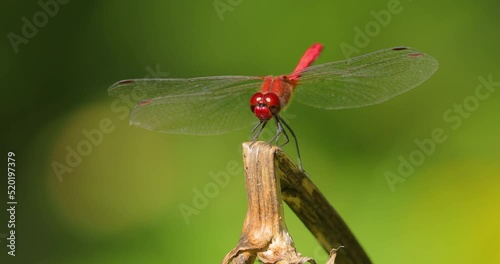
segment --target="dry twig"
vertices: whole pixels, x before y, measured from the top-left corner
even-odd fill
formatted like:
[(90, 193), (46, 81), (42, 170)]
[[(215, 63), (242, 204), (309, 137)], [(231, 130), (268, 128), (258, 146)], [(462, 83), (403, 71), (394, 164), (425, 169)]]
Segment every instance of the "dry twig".
[[(257, 257), (264, 263), (316, 263), (313, 259), (301, 256), (296, 250), (292, 239), (286, 227), (282, 204), (282, 196), (285, 201), (317, 239), (326, 251), (330, 253), (330, 259), (328, 263), (333, 263), (337, 257), (337, 264), (366, 263), (371, 263), (367, 255), (338, 214), (304, 172), (299, 170), (281, 150), (264, 142), (245, 142), (243, 146), (243, 151), (247, 193), (248, 197), (248, 209), (240, 239), (236, 247), (228, 253), (224, 259), (222, 264), (231, 263), (236, 264), (253, 263)], [(345, 249), (337, 250), (343, 245)]]

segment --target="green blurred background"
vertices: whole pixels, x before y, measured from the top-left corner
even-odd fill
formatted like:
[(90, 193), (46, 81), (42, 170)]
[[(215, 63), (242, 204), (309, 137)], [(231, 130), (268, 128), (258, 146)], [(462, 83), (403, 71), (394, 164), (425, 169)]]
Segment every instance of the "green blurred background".
[[(0, 263), (218, 263), (237, 244), (246, 210), (244, 176), (241, 170), (241, 143), (249, 139), (249, 129), (212, 137), (163, 134), (128, 126), (126, 113), (112, 110), (121, 105), (107, 95), (107, 88), (117, 80), (150, 76), (175, 77), (282, 74), (291, 71), (307, 47), (316, 42), (324, 43), (325, 49), (317, 63), (345, 59), (341, 44), (355, 46), (356, 30), (378, 23), (373, 14), (396, 4), (399, 11), (368, 40), (353, 56), (399, 45), (412, 46), (435, 57), (441, 65), (435, 75), (417, 88), (382, 104), (359, 109), (328, 111), (292, 104), (287, 110), (288, 121), (300, 139), (304, 168), (349, 225), (375, 263), (499, 263), (500, 229), (500, 185), (499, 92), (493, 92), (484, 100), (474, 100), (480, 76), (500, 83), (498, 1), (479, 1), (464, 3), (453, 1), (337, 1), (143, 1), (68, 1), (44, 21), (38, 1), (8, 1), (1, 2), (1, 32), (5, 35), (0, 48), (2, 91), (2, 155), (15, 151), (17, 171), (16, 258), (8, 256), (5, 235), (8, 231), (6, 210), (0, 210)], [(436, 127), (443, 130), (448, 140), (438, 144), (404, 180), (391, 185), (386, 178), (388, 172), (397, 174), (401, 156), (405, 159), (419, 149), (414, 141), (429, 138)], [(287, 224), (300, 252), (324, 264), (328, 256), (291, 211), (286, 209)], [(106, 122), (107, 133), (79, 160), (65, 161), (69, 151), (89, 142), (82, 131), (95, 132)], [(22, 37), (23, 16), (32, 22), (34, 14), (39, 21), (38, 32), (14, 48), (9, 39), (9, 32)], [(229, 183), (213, 189), (215, 181), (211, 174), (231, 175)], [(202, 204), (195, 204), (197, 193), (207, 191), (212, 195)], [(454, 111), (454, 104), (470, 103), (463, 117)], [(3, 209), (6, 201), (7, 179), (0, 181)], [(66, 165), (66, 171), (55, 173), (54, 164)], [(284, 150), (295, 158), (294, 146), (288, 145)], [(182, 215), (180, 208), (191, 208), (190, 215)], [(454, 118), (452, 123), (443, 118), (447, 113)]]

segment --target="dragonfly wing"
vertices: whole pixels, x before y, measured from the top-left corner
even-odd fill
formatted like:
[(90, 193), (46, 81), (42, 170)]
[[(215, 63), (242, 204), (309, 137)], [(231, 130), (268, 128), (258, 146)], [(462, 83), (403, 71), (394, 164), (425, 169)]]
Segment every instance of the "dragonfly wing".
[(215, 76), (211, 77), (187, 78), (169, 78), (137, 79), (120, 81), (112, 85), (108, 90), (109, 95), (121, 98), (128, 97), (137, 102), (146, 99), (156, 98), (166, 96), (188, 94), (195, 94), (224, 93), (241, 90), (236, 87), (240, 86), (255, 83), (262, 80), (264, 78), (251, 76)]
[(379, 51), (347, 60), (323, 64), (307, 68), (302, 75), (295, 90), (296, 99), (304, 104), (325, 109), (336, 109), (360, 107), (380, 103), (415, 87), (430, 77), (438, 69), (438, 62), (431, 56), (414, 49), (405, 47), (398, 47)]
[(130, 115), (130, 123), (147, 129), (169, 133), (190, 134), (219, 134), (254, 124), (256, 120), (249, 108), (249, 99), (259, 88), (260, 77), (234, 76), (197, 78), (187, 79), (145, 79), (120, 81), (109, 88), (109, 94), (124, 99), (129, 99), (135, 103)]

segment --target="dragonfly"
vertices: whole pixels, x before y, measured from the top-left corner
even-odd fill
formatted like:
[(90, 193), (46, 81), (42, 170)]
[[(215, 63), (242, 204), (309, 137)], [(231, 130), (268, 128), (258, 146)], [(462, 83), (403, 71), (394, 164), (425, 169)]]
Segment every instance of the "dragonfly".
[(299, 168), (303, 169), (297, 139), (292, 129), (280, 115), (291, 101), (292, 97), (299, 102), (312, 107), (331, 110), (362, 107), (380, 103), (415, 87), (431, 77), (438, 68), (438, 61), (431, 56), (409, 47), (396, 47), (382, 50), (345, 60), (311, 66), (321, 53), (324, 45), (316, 43), (306, 50), (296, 67), (290, 74), (275, 76), (220, 76), (189, 78), (165, 78), (133, 79), (118, 81), (108, 89), (109, 95), (123, 99), (132, 100), (135, 104), (130, 113), (130, 124), (151, 130), (169, 133), (204, 135), (220, 134), (254, 125), (252, 130), (253, 140), (257, 140), (267, 123), (273, 118), (277, 125), (276, 133), (269, 143), (278, 145), (279, 136), (283, 134), (285, 141), (280, 147), (289, 142), (287, 129), (294, 139), (298, 155)]

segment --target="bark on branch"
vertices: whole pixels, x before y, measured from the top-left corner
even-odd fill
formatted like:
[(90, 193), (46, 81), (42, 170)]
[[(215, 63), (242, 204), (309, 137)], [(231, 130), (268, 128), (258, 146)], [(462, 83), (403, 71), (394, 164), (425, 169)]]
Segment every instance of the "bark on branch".
[(305, 257), (298, 253), (286, 227), (282, 204), (282, 198), (313, 234), (325, 250), (331, 254), (328, 263), (334, 263), (336, 257), (336, 263), (342, 264), (361, 263), (372, 263), (338, 213), (333, 208), (305, 173), (297, 168), (281, 150), (264, 142), (244, 142), (243, 147), (243, 153), (248, 203), (248, 209), (240, 239), (236, 247), (228, 253), (224, 259), (222, 264), (231, 263), (236, 264), (253, 263), (257, 257), (264, 263), (316, 263), (313, 259)]

